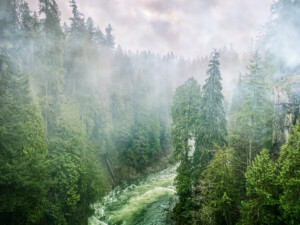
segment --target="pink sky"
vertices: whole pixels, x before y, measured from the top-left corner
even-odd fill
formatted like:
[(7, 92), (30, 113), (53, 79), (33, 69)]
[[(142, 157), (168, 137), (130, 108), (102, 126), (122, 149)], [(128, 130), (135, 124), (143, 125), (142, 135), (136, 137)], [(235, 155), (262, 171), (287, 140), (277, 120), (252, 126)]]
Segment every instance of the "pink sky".
[[(96, 25), (99, 25), (102, 31), (109, 22), (113, 26), (116, 42), (122, 46), (125, 50), (150, 50), (154, 52), (163, 53), (172, 51), (176, 54), (190, 58), (207, 55), (214, 48), (220, 48), (228, 46), (232, 43), (235, 49), (241, 53), (247, 50), (251, 40), (255, 39), (260, 29), (266, 21), (269, 15), (271, 0), (165, 0), (77, 0), (79, 10), (84, 14), (86, 18), (92, 17)], [(62, 16), (62, 21), (67, 21), (71, 14), (71, 10), (69, 6), (69, 0), (57, 0)], [(32, 10), (38, 10), (38, 0), (28, 0)]]

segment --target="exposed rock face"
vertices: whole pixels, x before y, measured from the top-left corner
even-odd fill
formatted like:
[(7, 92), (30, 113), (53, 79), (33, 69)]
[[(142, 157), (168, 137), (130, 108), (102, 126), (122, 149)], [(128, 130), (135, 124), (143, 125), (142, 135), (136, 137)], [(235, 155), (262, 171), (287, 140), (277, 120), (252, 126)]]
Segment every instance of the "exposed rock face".
[(273, 93), (274, 94), (275, 112), (275, 124), (273, 136), (273, 145), (275, 157), (277, 157), (279, 153), (280, 146), (281, 146), (287, 141), (288, 137), (292, 132), (292, 128), (296, 123), (300, 123), (300, 118), (299, 114), (300, 108), (300, 75), (295, 74), (281, 80), (276, 86)]

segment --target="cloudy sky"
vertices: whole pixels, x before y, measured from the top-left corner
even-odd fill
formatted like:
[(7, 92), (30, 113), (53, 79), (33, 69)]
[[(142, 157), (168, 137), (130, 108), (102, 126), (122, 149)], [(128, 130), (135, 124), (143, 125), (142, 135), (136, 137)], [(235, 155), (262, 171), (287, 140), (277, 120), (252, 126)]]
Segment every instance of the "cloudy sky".
[[(188, 58), (207, 55), (214, 48), (220, 48), (224, 46), (228, 46), (232, 43), (235, 49), (241, 53), (247, 50), (251, 40), (255, 39), (260, 29), (266, 21), (269, 15), (271, 0), (77, 0), (78, 8), (86, 17), (92, 17), (96, 24), (103, 30), (109, 22), (113, 27), (117, 43), (127, 50), (149, 50), (159, 53), (173, 52)], [(56, 0), (60, 8), (62, 15), (62, 21), (67, 21), (71, 16), (71, 10), (69, 6), (69, 0)], [(38, 0), (28, 0), (32, 10), (37, 10)]]

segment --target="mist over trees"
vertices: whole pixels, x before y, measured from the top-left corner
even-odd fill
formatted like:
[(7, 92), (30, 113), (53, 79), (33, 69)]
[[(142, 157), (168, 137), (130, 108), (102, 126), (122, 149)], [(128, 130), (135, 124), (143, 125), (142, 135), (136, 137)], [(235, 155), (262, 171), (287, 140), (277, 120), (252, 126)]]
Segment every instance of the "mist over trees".
[(295, 116), (290, 116), (294, 128), (286, 143), (281, 147), (273, 141), (278, 126), (274, 121), (276, 111), (271, 97), (273, 88), (278, 81), (290, 76), (296, 77), (299, 67), (299, 21), (300, 1), (279, 0), (272, 4), (272, 17), (267, 25), (264, 33), (247, 55), (240, 57), (233, 47), (216, 49), (208, 56), (191, 60), (170, 53), (162, 55), (146, 51), (125, 51), (115, 42), (114, 27), (110, 23), (104, 28), (97, 27), (92, 18), (87, 18), (80, 11), (75, 0), (68, 1), (73, 12), (69, 22), (62, 25), (60, 11), (55, 0), (39, 0), (39, 12), (32, 12), (25, 0), (1, 0), (0, 5), (0, 224), (88, 224), (88, 219), (94, 212), (91, 205), (99, 200), (113, 187), (147, 172), (148, 168), (167, 160), (178, 163), (177, 175), (175, 179), (178, 201), (173, 209), (172, 218), (176, 224), (298, 224), (300, 220), (299, 183), (299, 146), (300, 132), (298, 107), (289, 103), (287, 107)]
[[(181, 95), (192, 100), (188, 105), (197, 105), (194, 118), (195, 129), (189, 132), (190, 136), (181, 136), (186, 143), (193, 139), (195, 140), (195, 153), (184, 158), (177, 170), (176, 186), (178, 193), (179, 201), (175, 207), (173, 213), (177, 224), (296, 224), (300, 223), (299, 212), (299, 166), (296, 162), (300, 150), (298, 146), (299, 120), (299, 87), (283, 88), (279, 88), (291, 80), (297, 82), (299, 78), (299, 60), (297, 47), (292, 47), (295, 43), (299, 43), (298, 29), (299, 19), (298, 15), (300, 8), (299, 1), (288, 1), (280, 0), (274, 2), (271, 7), (271, 21), (267, 24), (263, 34), (254, 46), (250, 49), (248, 62), (245, 70), (241, 72), (232, 96), (231, 105), (223, 99), (221, 77), (223, 71), (219, 70), (218, 51), (212, 54), (208, 66), (206, 83), (203, 87), (199, 98), (195, 99), (191, 89), (182, 92), (183, 88), (190, 82), (191, 78), (183, 85), (176, 89), (172, 108), (177, 108), (180, 103), (177, 96)], [(288, 115), (293, 115), (291, 123), (294, 127), (292, 134), (288, 137), (287, 143), (280, 147), (274, 138), (287, 122), (284, 122)], [(190, 127), (190, 122), (186, 123), (180, 119), (189, 114), (183, 113), (181, 117), (172, 114), (173, 122), (173, 130), (177, 130), (179, 122), (185, 128)], [(174, 137), (174, 152), (177, 156), (179, 151), (184, 151)], [(185, 161), (194, 162), (185, 167)], [(280, 98), (274, 103), (274, 95)], [(224, 108), (228, 109), (226, 118)], [(198, 135), (192, 132), (198, 129)], [(287, 93), (284, 100), (283, 93)], [(198, 85), (197, 81), (194, 86)]]

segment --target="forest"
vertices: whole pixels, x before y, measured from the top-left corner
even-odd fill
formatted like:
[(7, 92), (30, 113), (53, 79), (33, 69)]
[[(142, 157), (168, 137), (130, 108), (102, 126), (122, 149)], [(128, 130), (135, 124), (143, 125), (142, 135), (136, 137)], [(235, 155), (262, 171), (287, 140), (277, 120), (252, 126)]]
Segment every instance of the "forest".
[[(33, 12), (26, 0), (0, 0), (0, 224), (7, 225), (34, 224), (90, 225), (99, 224), (164, 224), (193, 225), (236, 224), (240, 225), (279, 224), (295, 225), (300, 223), (300, 0), (277, 0), (272, 2), (270, 18), (247, 52), (241, 56), (232, 46), (212, 49), (206, 56), (188, 59), (174, 53), (161, 54), (146, 50), (136, 51), (124, 50), (116, 41), (112, 24), (101, 29), (90, 17), (86, 18), (74, 0), (68, 1), (73, 15), (67, 23), (61, 20), (61, 13), (56, 0), (39, 0), (39, 11)], [(144, 198), (134, 210), (130, 211), (133, 199), (121, 204), (122, 196), (119, 201), (108, 201), (111, 191), (172, 166), (176, 168), (173, 184), (173, 175), (161, 173), (164, 180), (149, 179), (122, 189), (121, 194), (133, 190), (132, 196)], [(158, 200), (168, 202), (166, 217), (162, 222), (149, 222), (147, 208), (155, 208)], [(97, 204), (104, 201), (108, 202), (103, 209), (113, 211), (111, 204), (115, 202), (117, 210), (110, 217), (101, 214), (95, 223), (91, 218), (97, 217)], [(145, 188), (148, 184), (157, 191), (155, 199), (148, 196), (146, 192), (134, 192), (135, 188)], [(158, 183), (163, 186), (155, 189)], [(149, 218), (156, 216), (154, 211)]]

